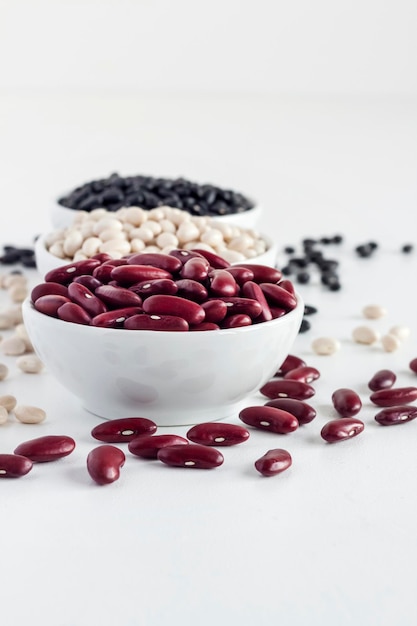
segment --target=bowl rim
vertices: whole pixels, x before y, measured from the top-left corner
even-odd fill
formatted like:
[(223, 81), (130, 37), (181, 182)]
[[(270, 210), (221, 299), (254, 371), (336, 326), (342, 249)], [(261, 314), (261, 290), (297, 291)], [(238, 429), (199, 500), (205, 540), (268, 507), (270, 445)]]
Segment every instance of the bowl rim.
[[(269, 328), (277, 326), (280, 324), (289, 323), (292, 319), (300, 314), (300, 308), (304, 309), (304, 301), (298, 292), (294, 291), (297, 302), (297, 306), (286, 314), (282, 316), (268, 321), (250, 325), (227, 329), (220, 329), (213, 331), (173, 331), (141, 330), (139, 329), (131, 331), (146, 337), (152, 335), (169, 337), (180, 336), (194, 336), (197, 332), (199, 337), (206, 335), (213, 337), (213, 332), (215, 336), (220, 336), (259, 332), (259, 328)], [(56, 324), (57, 329), (60, 324), (69, 324), (71, 328), (78, 327), (81, 333), (87, 333), (92, 330), (96, 333), (124, 333), (124, 337), (129, 329), (119, 328), (111, 328), (92, 326), (70, 322), (44, 314), (36, 310), (29, 294), (22, 304), (22, 308), (23, 316), (27, 310), (36, 317), (41, 316), (49, 321), (52, 325)]]

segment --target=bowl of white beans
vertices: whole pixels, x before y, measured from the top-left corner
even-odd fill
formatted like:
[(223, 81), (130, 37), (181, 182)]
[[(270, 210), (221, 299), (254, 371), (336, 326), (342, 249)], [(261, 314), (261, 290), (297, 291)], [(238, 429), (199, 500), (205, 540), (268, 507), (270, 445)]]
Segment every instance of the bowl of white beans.
[[(153, 255), (152, 266), (134, 263), (117, 266), (117, 260), (111, 260), (111, 283), (89, 289), (105, 275), (109, 278), (107, 261), (92, 259), (57, 268), (41, 284), (36, 286), (22, 305), (24, 322), (35, 351), (52, 375), (70, 392), (76, 395), (85, 409), (103, 418), (110, 419), (132, 416), (148, 417), (161, 426), (184, 425), (235, 417), (242, 401), (260, 388), (272, 377), (289, 353), (300, 328), (304, 306), (297, 292), (278, 287), (280, 272), (273, 267), (253, 265), (248, 275), (248, 267), (229, 266), (230, 270), (209, 268), (204, 257), (185, 252), (185, 260), (181, 258), (182, 251), (177, 250), (169, 259), (179, 267), (161, 282), (181, 284), (176, 277), (205, 265), (210, 275), (209, 296), (199, 303), (186, 296), (160, 294), (144, 295), (146, 280), (140, 292), (125, 287), (143, 272), (166, 275), (166, 255)], [(271, 282), (264, 298), (277, 291), (284, 297), (281, 311), (274, 306), (274, 296), (265, 307), (259, 294), (266, 282)], [(247, 297), (230, 298), (217, 295), (228, 289), (235, 280), (241, 284), (236, 293), (246, 293)], [(144, 261), (147, 254), (137, 255)]]
[(71, 211), (73, 215), (73, 220), (70, 226), (56, 229), (39, 237), (35, 244), (36, 266), (43, 277), (50, 269), (70, 262), (90, 258), (98, 253), (106, 253), (116, 259), (137, 252), (161, 252), (166, 253), (175, 248), (189, 250), (199, 248), (220, 255), (232, 264), (246, 261), (274, 266), (277, 254), (277, 244), (269, 237), (251, 228), (243, 228), (230, 222), (221, 222), (208, 217), (194, 217), (185, 211), (169, 207), (159, 207), (148, 211), (134, 206), (113, 212), (102, 209), (96, 209), (88, 213)]

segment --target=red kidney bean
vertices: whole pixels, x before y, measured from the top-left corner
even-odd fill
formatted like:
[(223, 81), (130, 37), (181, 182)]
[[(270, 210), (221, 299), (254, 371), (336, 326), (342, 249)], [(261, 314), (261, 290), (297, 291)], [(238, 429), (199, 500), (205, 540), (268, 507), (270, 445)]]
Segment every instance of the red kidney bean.
[(201, 305), (205, 312), (205, 321), (208, 322), (218, 323), (222, 321), (225, 317), (227, 313), (228, 308), (225, 302), (221, 300), (217, 299), (212, 299), (202, 303)]
[(285, 410), (270, 406), (250, 406), (241, 410), (238, 417), (246, 424), (260, 429), (279, 434), (287, 434), (296, 430), (299, 425), (297, 418), (292, 414)]
[(307, 365), (305, 361), (295, 355), (289, 354), (281, 365), (279, 369), (274, 376), (284, 376), (288, 372), (295, 369), (300, 367), (304, 367)]
[(154, 279), (172, 279), (171, 273), (165, 270), (149, 265), (137, 265), (129, 264), (124, 266), (114, 267), (111, 273), (111, 278), (117, 281), (118, 284), (124, 287), (129, 287), (134, 284), (142, 281)]
[(289, 292), (285, 289), (276, 284), (264, 283), (260, 283), (260, 286), (265, 296), (267, 301), (270, 305), (285, 309), (287, 312), (292, 310), (297, 306), (297, 301), (294, 295)]
[(375, 415), (375, 420), (380, 424), (384, 426), (388, 426), (392, 425), (401, 424), (412, 420), (417, 418), (417, 407), (409, 405), (401, 405), (397, 406), (388, 407), (382, 410)]
[(390, 407), (400, 404), (407, 404), (416, 400), (417, 398), (417, 387), (404, 387), (398, 388), (383, 389), (375, 392), (370, 395), (370, 400), (378, 406), (385, 407)]
[(239, 444), (244, 442), (249, 438), (250, 434), (248, 430), (243, 427), (238, 425), (219, 422), (207, 422), (198, 424), (189, 429), (186, 435), (188, 439), (198, 444), (212, 446), (230, 446)]
[(112, 256), (106, 253), (98, 253), (94, 255), (90, 258), (96, 259), (100, 261), (100, 263), (104, 263), (104, 262), (112, 260)]
[(189, 259), (194, 258), (203, 258), (201, 254), (195, 251), (186, 250), (182, 249), (175, 249), (171, 251), (170, 250), (169, 255), (181, 261), (181, 264), (184, 265)]
[(103, 284), (107, 284), (110, 282), (111, 278), (111, 274), (115, 266), (102, 264), (93, 271), (93, 278), (94, 278), (98, 280)]
[(32, 469), (33, 463), (30, 459), (22, 455), (16, 454), (0, 454), (0, 478), (16, 478), (21, 477), (25, 475)]
[(128, 330), (145, 330), (162, 331), (183, 332), (189, 330), (189, 325), (187, 321), (179, 316), (169, 315), (155, 315), (139, 314), (127, 318), (123, 327)]
[(95, 289), (103, 284), (98, 280), (98, 279), (91, 275), (84, 275), (82, 276), (76, 277), (73, 282), (81, 284), (88, 288), (90, 291), (94, 293)]
[(210, 268), (210, 264), (206, 259), (202, 257), (192, 258), (186, 261), (180, 271), (180, 277), (198, 281), (202, 281), (206, 279)]
[(56, 460), (65, 457), (72, 453), (76, 445), (74, 439), (68, 436), (60, 435), (45, 435), (19, 444), (13, 453), (22, 455), (30, 459), (35, 462), (47, 462)]
[(117, 267), (128, 264), (128, 258), (126, 255), (125, 257), (118, 259), (109, 258), (111, 259), (106, 261), (102, 264), (102, 267)]
[(310, 405), (302, 401), (291, 398), (276, 398), (265, 403), (265, 406), (270, 406), (284, 410), (290, 413), (296, 417), (300, 425), (310, 423), (316, 416), (316, 410)]
[(178, 292), (178, 288), (177, 283), (170, 279), (153, 279), (155, 280), (142, 281), (133, 285), (129, 287), (129, 289), (143, 298), (147, 297), (151, 295), (161, 294), (168, 295), (174, 295)]
[(286, 380), (295, 380), (307, 383), (310, 383), (320, 378), (320, 372), (316, 368), (309, 366), (301, 366), (289, 371), (285, 373), (284, 378)]
[(168, 446), (189, 444), (188, 440), (180, 436), (171, 434), (165, 434), (163, 435), (144, 435), (135, 438), (129, 442), (128, 447), (129, 451), (133, 454), (140, 457), (150, 459), (157, 459), (157, 454), (160, 449)]
[(417, 374), (417, 358), (415, 358), (411, 360), (409, 364), (409, 368), (415, 373)]
[(220, 328), (225, 329), (229, 329), (252, 325), (252, 321), (251, 317), (245, 314), (238, 314), (234, 315), (228, 316), (220, 322)]
[(252, 319), (257, 318), (262, 312), (262, 307), (260, 303), (254, 299), (237, 297), (229, 297), (225, 298), (221, 298), (226, 304), (227, 308), (227, 314), (231, 316), (238, 314), (243, 314), (247, 315)]
[(50, 270), (44, 277), (45, 282), (53, 282), (60, 283), (65, 285), (72, 281), (75, 277), (87, 274), (87, 275), (91, 275), (96, 268), (100, 265), (100, 261), (96, 259), (88, 259), (75, 262)]
[(128, 289), (109, 285), (104, 285), (97, 288), (95, 294), (98, 297), (110, 308), (115, 309), (142, 305), (142, 299), (136, 294)]
[(376, 372), (370, 380), (368, 384), (369, 389), (373, 391), (377, 391), (383, 389), (387, 389), (392, 387), (396, 381), (396, 377), (395, 373), (387, 369), (383, 369)]
[(204, 285), (197, 281), (192, 279), (180, 279), (176, 281), (177, 289), (178, 291), (177, 295), (196, 302), (201, 303), (207, 299), (208, 294), (207, 290)]
[(274, 319), (284, 316), (287, 312), (286, 310), (281, 308), (272, 306), (271, 305), (269, 306), (273, 320)]
[(107, 311), (107, 308), (101, 300), (91, 292), (88, 288), (81, 284), (73, 282), (68, 287), (68, 297), (74, 302), (80, 306), (92, 317), (96, 316)]
[(171, 466), (201, 469), (211, 469), (220, 466), (224, 462), (224, 458), (220, 451), (215, 448), (198, 444), (190, 444), (186, 445), (178, 445), (168, 446), (160, 449), (157, 454), (157, 458), (164, 463)]
[(290, 280), (284, 279), (279, 282), (279, 286), (287, 291), (294, 296), (295, 296), (295, 289), (293, 284)]
[(70, 302), (70, 299), (64, 296), (56, 295), (47, 295), (38, 297), (34, 304), (34, 308), (38, 311), (49, 316), (54, 317), (58, 317), (58, 309), (64, 304)]
[(332, 402), (335, 409), (342, 417), (352, 417), (360, 411), (362, 407), (362, 403), (360, 397), (354, 390), (346, 388), (341, 388), (334, 391), (332, 395)]
[(185, 320), (190, 324), (197, 324), (205, 320), (205, 313), (203, 308), (198, 303), (175, 296), (155, 295), (146, 299), (143, 304), (143, 308), (144, 312), (150, 315), (171, 315), (183, 318)]
[(253, 279), (256, 283), (277, 283), (281, 280), (282, 276), (282, 272), (275, 268), (268, 266), (259, 264), (243, 263), (239, 263), (239, 265), (234, 267), (241, 267), (252, 270), (254, 276)]
[(71, 302), (67, 302), (59, 307), (57, 311), (57, 315), (59, 319), (69, 322), (79, 324), (86, 325), (90, 325), (91, 321), (91, 318), (87, 312), (79, 305), (75, 303)]
[(38, 285), (34, 287), (31, 293), (31, 299), (33, 303), (40, 297), (47, 295), (59, 295), (64, 297), (68, 297), (68, 290), (67, 286), (57, 283), (50, 282), (46, 282)]
[(261, 387), (260, 392), (265, 396), (271, 399), (280, 398), (291, 398), (299, 400), (305, 400), (311, 397), (315, 394), (314, 388), (308, 384), (299, 381), (289, 380), (271, 380)]
[(220, 326), (212, 322), (203, 322), (199, 324), (194, 326), (190, 326), (189, 329), (191, 331), (206, 331), (219, 330)]
[(262, 306), (262, 311), (257, 320), (258, 321), (270, 321), (272, 318), (272, 314), (268, 303), (266, 299), (260, 286), (256, 282), (252, 281), (248, 281), (242, 286), (241, 293), (242, 296), (256, 300)]
[(350, 417), (346, 418), (340, 418), (327, 422), (323, 427), (321, 431), (321, 436), (327, 443), (334, 443), (355, 437), (364, 431), (364, 423), (358, 419)]
[(254, 463), (255, 468), (264, 476), (270, 477), (278, 474), (284, 471), (290, 467), (292, 463), (292, 458), (289, 452), (283, 449), (272, 449), (267, 452)]
[(124, 307), (126, 308), (115, 309), (99, 315), (95, 317), (91, 320), (91, 325), (94, 326), (106, 328), (124, 328), (124, 322), (130, 317), (142, 313), (142, 307)]
[(173, 274), (181, 270), (182, 264), (180, 260), (171, 255), (160, 253), (148, 253), (144, 252), (131, 255), (128, 258), (128, 263), (135, 265), (150, 265), (156, 268), (159, 268)]
[(210, 279), (210, 287), (209, 287), (211, 296), (218, 297), (233, 297), (238, 293), (239, 287), (234, 278), (233, 275), (225, 270), (215, 270), (210, 273), (209, 277)]
[(123, 451), (113, 445), (106, 445), (99, 446), (91, 450), (87, 457), (87, 469), (92, 479), (99, 485), (104, 485), (112, 483), (119, 479), (120, 475), (120, 470), (123, 466), (125, 462), (125, 455)]
[(231, 266), (225, 269), (234, 277), (237, 284), (241, 286), (248, 281), (254, 281), (254, 274), (251, 269), (243, 267), (237, 266)]
[(95, 439), (108, 443), (113, 443), (128, 442), (141, 435), (149, 435), (153, 433), (157, 430), (157, 425), (150, 419), (142, 417), (129, 417), (109, 420), (99, 424), (92, 429), (91, 434)]
[(217, 269), (225, 269), (230, 267), (230, 263), (220, 256), (209, 251), (204, 250), (202, 249), (196, 248), (192, 250), (198, 253), (206, 259), (209, 263), (212, 268)]

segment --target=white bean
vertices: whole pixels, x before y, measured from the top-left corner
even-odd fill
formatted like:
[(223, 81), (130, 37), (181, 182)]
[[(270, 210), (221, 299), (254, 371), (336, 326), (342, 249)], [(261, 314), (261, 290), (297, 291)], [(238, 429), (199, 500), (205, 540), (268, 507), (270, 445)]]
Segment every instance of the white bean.
[(24, 285), (15, 285), (8, 289), (8, 293), (12, 302), (17, 303), (22, 303), (26, 298), (28, 294), (28, 290), (26, 286)]
[(223, 235), (221, 231), (215, 228), (208, 228), (202, 233), (200, 237), (201, 241), (207, 244), (212, 247), (215, 247), (224, 243)]
[(0, 396), (0, 406), (6, 409), (7, 413), (8, 412), (12, 411), (15, 407), (17, 403), (17, 400), (15, 396), (7, 394), (7, 395)]
[(0, 363), (0, 380), (4, 380), (8, 375), (9, 370), (7, 366), (4, 364)]
[(22, 286), (27, 286), (27, 279), (25, 276), (17, 274), (8, 274), (3, 278), (2, 283), (2, 287), (8, 289), (12, 287), (17, 285)]
[(156, 237), (156, 242), (159, 247), (161, 249), (167, 246), (178, 246), (179, 242), (177, 236), (171, 233), (167, 232), (162, 232), (164, 233), (159, 234), (157, 238)]
[(364, 316), (369, 319), (378, 319), (383, 317), (387, 314), (387, 310), (383, 307), (379, 305), (369, 305), (364, 307), (362, 311)]
[(99, 251), (102, 253), (108, 253), (114, 250), (119, 251), (122, 255), (130, 253), (130, 246), (129, 242), (124, 239), (114, 239), (107, 241), (101, 245)]
[(14, 319), (12, 315), (8, 312), (2, 312), (4, 313), (0, 313), (0, 329), (2, 330), (6, 330), (12, 328), (14, 325)]
[(183, 244), (199, 239), (200, 232), (198, 228), (195, 224), (190, 221), (185, 221), (180, 224), (177, 230), (176, 235), (180, 243)]
[(101, 231), (98, 236), (102, 242), (106, 242), (106, 241), (123, 239), (125, 240), (127, 239), (127, 235), (125, 231), (112, 228), (108, 228)]
[(371, 345), (377, 342), (380, 338), (380, 333), (372, 328), (367, 326), (358, 326), (353, 330), (352, 335), (354, 342), (362, 344)]
[(110, 217), (103, 217), (97, 221), (94, 227), (94, 234), (98, 236), (100, 235), (102, 231), (110, 229), (113, 230), (118, 231), (122, 230), (122, 222), (116, 218)]
[(5, 355), (14, 356), (18, 356), (24, 354), (26, 350), (26, 346), (24, 340), (19, 337), (15, 336), (16, 337), (12, 337), (2, 340), (4, 341), (0, 344), (3, 352)]
[(95, 255), (98, 251), (102, 241), (99, 237), (92, 236), (85, 239), (82, 245), (81, 250), (86, 256), (90, 258)]
[(401, 343), (400, 339), (396, 336), (392, 334), (387, 334), (383, 336), (382, 335), (381, 342), (383, 349), (387, 352), (394, 352), (400, 347)]
[(138, 238), (135, 238), (130, 241), (131, 251), (134, 252), (141, 252), (145, 249), (145, 244), (142, 239)]
[(156, 221), (153, 219), (148, 219), (146, 226), (149, 229), (153, 232), (154, 237), (158, 235), (162, 232), (162, 229), (158, 221)]
[(135, 226), (139, 226), (145, 223), (148, 219), (148, 213), (143, 209), (139, 207), (127, 207), (124, 217), (123, 216), (124, 221), (132, 224)]
[(63, 246), (63, 250), (65, 255), (72, 258), (77, 250), (82, 246), (83, 241), (83, 237), (82, 233), (78, 230), (74, 230), (69, 231), (64, 241)]
[(17, 366), (22, 372), (27, 373), (32, 373), (36, 374), (41, 372), (44, 366), (42, 362), (37, 356), (33, 354), (34, 355), (26, 355), (19, 357), (16, 361)]
[(393, 326), (389, 331), (389, 334), (392, 335), (396, 336), (399, 340), (404, 340), (410, 337), (411, 331), (409, 327), (404, 326), (400, 325), (395, 325), (397, 326)]
[(4, 425), (8, 420), (8, 412), (5, 407), (4, 407), (0, 405), (0, 425)]
[(60, 240), (53, 243), (50, 246), (48, 250), (52, 255), (56, 257), (61, 259), (65, 259), (66, 257), (64, 250), (64, 240)]
[(154, 238), (154, 234), (152, 230), (145, 225), (131, 231), (130, 236), (132, 238), (138, 238), (142, 240), (145, 244), (151, 242)]
[(42, 409), (34, 406), (24, 405), (16, 405), (13, 411), (14, 415), (21, 423), (30, 424), (34, 424), (43, 422), (46, 418), (46, 412)]
[(327, 356), (332, 355), (340, 349), (340, 343), (337, 339), (329, 337), (320, 337), (313, 340), (311, 345), (314, 352), (319, 355), (323, 355)]
[(149, 217), (148, 219), (156, 221), (159, 221), (165, 218), (166, 214), (164, 207), (156, 207), (154, 208), (149, 210), (148, 213)]
[(171, 220), (167, 219), (163, 219), (159, 222), (162, 232), (165, 232), (176, 233), (176, 227), (174, 223)]

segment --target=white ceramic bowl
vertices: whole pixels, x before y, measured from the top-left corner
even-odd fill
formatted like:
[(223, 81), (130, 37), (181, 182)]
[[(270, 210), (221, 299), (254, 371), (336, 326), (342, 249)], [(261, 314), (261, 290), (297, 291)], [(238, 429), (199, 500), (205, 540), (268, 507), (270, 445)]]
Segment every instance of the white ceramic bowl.
[[(256, 204), (253, 208), (241, 213), (235, 213), (223, 216), (213, 217), (217, 221), (233, 224), (242, 228), (256, 228), (262, 213), (262, 207)], [(78, 211), (64, 207), (57, 202), (53, 202), (50, 214), (51, 221), (54, 228), (55, 229), (65, 228), (72, 225), (75, 216)]]
[(66, 388), (80, 398), (85, 409), (101, 417), (110, 419), (131, 416), (149, 417), (161, 426), (184, 425), (235, 417), (242, 400), (259, 389), (275, 372), (289, 353), (299, 330), (304, 308), (303, 302), (297, 294), (298, 304), (295, 309), (281, 318), (247, 327), (214, 331), (188, 332), (169, 332), (98, 328), (71, 323), (47, 316), (35, 310), (28, 298), (23, 304), (23, 319), (36, 352), (52, 375)]
[[(47, 249), (45, 243), (47, 235), (40, 235), (35, 243), (35, 255), (37, 268), (42, 277), (42, 278), (51, 270), (71, 262), (52, 255)], [(267, 249), (265, 253), (256, 257), (247, 260), (244, 262), (274, 266), (275, 264), (278, 252), (278, 245), (265, 235), (261, 237), (267, 242)], [(240, 263), (234, 263), (237, 265)]]

